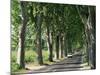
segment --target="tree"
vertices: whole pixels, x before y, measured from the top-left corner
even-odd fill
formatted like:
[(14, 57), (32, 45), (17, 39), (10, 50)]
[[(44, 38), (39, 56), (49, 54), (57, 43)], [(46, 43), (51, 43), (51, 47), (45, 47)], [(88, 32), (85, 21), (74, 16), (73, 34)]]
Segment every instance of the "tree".
[[(43, 61), (42, 48), (42, 37), (41, 36), (42, 30), (41, 26), (42, 28), (43, 16), (43, 8), (41, 3), (30, 3), (29, 9), (30, 9), (29, 15), (31, 20), (32, 24), (34, 24), (34, 31), (35, 33), (34, 34), (36, 38), (35, 40), (34, 38), (35, 49), (36, 47), (36, 52), (38, 56), (37, 58), (38, 60), (38, 64), (43, 65)], [(34, 14), (34, 12), (35, 12), (35, 13)]]
[(12, 10), (11, 11), (11, 16), (12, 14), (11, 19), (11, 24), (12, 22), (11, 27), (11, 31), (12, 29), (11, 34), (11, 40), (12, 38), (11, 44), (11, 48), (13, 51), (18, 49), (18, 38), (19, 30), (18, 32), (21, 21), (21, 18), (17, 15), (21, 14), (19, 13), (20, 11), (19, 5), (20, 6), (18, 1), (16, 0), (12, 0), (14, 1), (11, 1)]
[(40, 13), (37, 15), (37, 22), (36, 23), (37, 27), (36, 31), (37, 29), (36, 39), (37, 37), (36, 41), (37, 39), (37, 47), (38, 59), (39, 64), (42, 65), (43, 63), (42, 53), (41, 42), (41, 25), (42, 19), (41, 21), (42, 17)]
[(37, 11), (36, 16), (36, 22), (35, 20), (36, 28), (36, 41), (37, 47), (36, 45), (38, 57), (38, 63), (41, 65), (43, 65), (43, 58), (42, 53), (41, 40), (41, 27), (43, 19), (42, 20), (43, 13), (40, 11), (42, 11), (42, 7), (41, 4), (38, 3), (36, 6), (37, 7), (36, 10), (37, 10), (36, 13)]
[(18, 51), (17, 62), (21, 68), (25, 68), (24, 58), (25, 56), (25, 52), (24, 47), (25, 49), (25, 42), (24, 44), (25, 40), (25, 35), (26, 27), (28, 19), (26, 5), (27, 7), (27, 3), (23, 2), (20, 2), (22, 14), (22, 24), (19, 36), (19, 42)]
[[(22, 6), (18, 7), (14, 6), (14, 3), (13, 5), (14, 7), (12, 11), (12, 46), (13, 44), (12, 49), (16, 50), (18, 46), (18, 54), (17, 63), (21, 66), (19, 67), (25, 68), (25, 60), (24, 62), (25, 56), (25, 51), (28, 50), (33, 50), (36, 54), (37, 52), (37, 58), (38, 64), (42, 65), (45, 61), (50, 61), (51, 63), (54, 59), (53, 58), (53, 54), (57, 55), (56, 56), (56, 59), (67, 57), (68, 54), (73, 54), (78, 48), (81, 53), (81, 51), (83, 52), (87, 51), (85, 54), (87, 53), (87, 61), (88, 61), (91, 68), (95, 68), (95, 7), (89, 6), (68, 5), (62, 4), (55, 4), (31, 2), (25, 2), (21, 1), (20, 4)], [(48, 56), (48, 60), (45, 60), (43, 53), (45, 49), (46, 52), (48, 49), (47, 58)], [(19, 14), (21, 8), (21, 12), (22, 16), (20, 15)], [(17, 0), (14, 0), (15, 4), (19, 4), (15, 1)], [(22, 21), (22, 25), (20, 25), (20, 21)], [(20, 31), (19, 35), (19, 39), (18, 36), (18, 32)], [(44, 45), (45, 43), (45, 47), (44, 49)], [(84, 49), (87, 48), (86, 50)], [(19, 11), (16, 11), (17, 10)], [(19, 29), (20, 27), (20, 30)]]
[(95, 66), (95, 7), (83, 6), (79, 6), (75, 7), (77, 8), (79, 15), (84, 25), (86, 38), (87, 44), (87, 51), (88, 55), (87, 53), (88, 62), (92, 69), (93, 68), (94, 70)]
[[(44, 14), (45, 18), (45, 20), (46, 26), (45, 24), (46, 28), (47, 38), (47, 43), (49, 54), (49, 61), (53, 62), (53, 41), (52, 43), (53, 39), (52, 36), (53, 38), (52, 31), (51, 26), (52, 28), (51, 20), (53, 11), (51, 10), (54, 10), (50, 8), (52, 7), (48, 4), (49, 5), (45, 6), (46, 10), (45, 8), (45, 16)], [(49, 11), (50, 11), (50, 12), (49, 13)], [(50, 15), (51, 15), (51, 16), (50, 17)]]

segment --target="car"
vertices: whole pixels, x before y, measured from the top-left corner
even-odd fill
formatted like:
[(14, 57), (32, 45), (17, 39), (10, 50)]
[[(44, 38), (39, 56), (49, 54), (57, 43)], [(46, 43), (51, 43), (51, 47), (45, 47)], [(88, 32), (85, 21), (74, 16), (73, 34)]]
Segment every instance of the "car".
[(70, 53), (69, 55), (68, 53), (68, 58), (72, 58), (73, 55)]

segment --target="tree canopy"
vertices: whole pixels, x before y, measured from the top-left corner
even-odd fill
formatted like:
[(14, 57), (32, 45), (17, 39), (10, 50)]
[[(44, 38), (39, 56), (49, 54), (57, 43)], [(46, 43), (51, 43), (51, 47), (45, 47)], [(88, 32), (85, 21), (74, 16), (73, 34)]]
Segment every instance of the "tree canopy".
[(75, 5), (50, 3), (32, 2), (25, 2), (21, 1), (19, 2), (16, 0), (12, 0), (11, 3), (12, 8), (11, 13), (11, 22), (12, 20), (11, 27), (11, 47), (12, 51), (18, 51), (17, 62), (20, 66), (24, 68), (25, 67), (25, 63), (24, 59), (25, 55), (24, 56), (25, 51), (32, 50), (36, 52), (37, 54), (37, 59), (39, 64), (42, 65), (43, 65), (44, 62), (43, 55), (44, 57), (43, 52), (44, 50), (48, 51), (48, 59), (51, 63), (52, 62), (56, 59), (58, 59), (63, 58), (68, 56), (68, 54), (73, 54), (77, 51), (79, 50), (80, 51), (86, 55), (88, 60), (87, 61), (92, 68), (95, 68), (95, 27), (95, 7), (93, 6), (79, 5)]

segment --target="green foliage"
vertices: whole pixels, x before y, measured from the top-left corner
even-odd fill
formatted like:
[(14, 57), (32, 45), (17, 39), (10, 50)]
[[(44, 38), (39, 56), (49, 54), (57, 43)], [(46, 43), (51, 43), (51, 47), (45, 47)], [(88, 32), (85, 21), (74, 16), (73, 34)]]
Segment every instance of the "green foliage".
[(25, 53), (25, 61), (26, 63), (31, 62), (35, 62), (37, 58), (36, 59), (37, 55), (36, 52), (31, 50), (27, 51)]
[(18, 32), (21, 21), (21, 17), (19, 16), (20, 14), (20, 8), (19, 1), (17, 0), (11, 0), (11, 8), (12, 6), (11, 15), (11, 40), (12, 38), (11, 42), (11, 46), (12, 50), (17, 50), (18, 45), (18, 41), (19, 31)]
[(16, 62), (17, 58), (17, 52), (16, 51), (12, 51), (11, 54), (11, 62)]
[[(65, 34), (66, 34), (67, 46), (66, 48), (68, 48), (68, 52), (71, 53), (73, 48), (74, 49), (83, 48), (83, 44), (84, 45), (86, 46), (86, 42), (85, 39), (86, 39), (85, 35), (85, 31), (84, 24), (82, 22), (78, 12), (77, 13), (76, 5), (55, 4), (45, 3), (25, 2), (27, 3), (27, 8), (28, 16), (29, 20), (28, 21), (26, 30), (25, 35), (25, 43), (24, 41), (25, 47), (25, 63), (33, 62), (34, 63), (36, 62), (37, 64), (37, 52), (36, 48), (38, 48), (36, 42), (37, 44), (37, 31), (36, 31), (38, 28), (37, 22), (37, 18), (38, 14), (42, 16), (41, 36), (41, 44), (43, 56), (43, 61), (46, 62), (48, 61), (49, 55), (50, 54), (47, 49), (48, 49), (47, 44), (47, 28), (49, 29), (49, 33), (52, 33), (53, 38), (52, 39), (54, 44), (56, 43), (55, 41), (57, 36), (62, 36), (63, 38)], [(20, 14), (21, 14), (21, 10), (20, 3), (16, 0), (11, 0), (12, 7), (11, 14), (11, 19), (12, 23), (11, 26), (11, 47), (12, 53), (11, 60), (12, 64), (11, 65), (12, 71), (17, 71), (19, 69), (19, 65), (17, 63), (16, 65), (17, 54), (19, 38), (20, 35), (19, 35), (21, 23), (22, 20)], [(78, 6), (80, 10), (84, 17), (82, 18), (87, 18), (88, 12), (88, 6)], [(83, 61), (85, 61), (87, 60), (86, 56), (86, 52), (84, 58), (83, 56)], [(84, 49), (83, 51), (84, 53), (86, 49)], [(82, 9), (83, 8), (85, 9)], [(54, 53), (54, 50), (53, 51)]]
[[(32, 63), (37, 64), (37, 55), (35, 51), (31, 50), (26, 50), (25, 55), (25, 63)], [(16, 62), (17, 55), (17, 51), (12, 51), (11, 60), (11, 71), (14, 72), (20, 70), (20, 68), (18, 64)], [(49, 51), (45, 50), (43, 52), (43, 58), (44, 62), (48, 62), (48, 52)]]
[[(35, 51), (31, 50), (26, 50), (25, 53), (25, 61), (26, 63), (33, 62), (37, 61), (37, 55)], [(10, 61), (15, 63), (16, 61), (17, 55), (17, 51), (12, 51), (11, 59), (12, 60)], [(43, 50), (43, 55), (44, 61), (48, 61), (48, 51), (47, 50)]]
[(43, 59), (44, 61), (48, 61), (48, 59), (49, 55), (47, 50), (44, 50), (43, 53)]
[(16, 63), (11, 63), (11, 71), (14, 72), (19, 70), (20, 68), (20, 66)]
[[(25, 48), (28, 49), (35, 49), (36, 46), (34, 41), (36, 40), (36, 19), (37, 15), (36, 14), (40, 12), (41, 13), (43, 14), (42, 31), (42, 39), (46, 39), (45, 34), (47, 25), (48, 27), (49, 25), (50, 31), (51, 33), (52, 31), (55, 38), (58, 34), (62, 33), (65, 34), (63, 33), (68, 33), (69, 35), (68, 34), (68, 39), (72, 41), (69, 42), (73, 45), (76, 45), (78, 41), (80, 44), (83, 40), (84, 41), (82, 37), (83, 35), (84, 28), (82, 23), (80, 19), (78, 14), (74, 5), (65, 5), (61, 4), (63, 5), (55, 4), (43, 3), (27, 2), (27, 8), (29, 19), (26, 30), (25, 44)], [(12, 12), (12, 40), (11, 47), (12, 45), (12, 50), (17, 50), (18, 48), (18, 38), (19, 34), (18, 36), (20, 26), (20, 22), (18, 21), (22, 21), (19, 18), (20, 13), (21, 15), (20, 5), (19, 7), (19, 2), (17, 0), (13, 0), (15, 1), (12, 1), (12, 7), (13, 5)], [(47, 47), (43, 47), (43, 46), (42, 44), (42, 48), (45, 48)], [(46, 42), (45, 40), (45, 42), (44, 45)]]

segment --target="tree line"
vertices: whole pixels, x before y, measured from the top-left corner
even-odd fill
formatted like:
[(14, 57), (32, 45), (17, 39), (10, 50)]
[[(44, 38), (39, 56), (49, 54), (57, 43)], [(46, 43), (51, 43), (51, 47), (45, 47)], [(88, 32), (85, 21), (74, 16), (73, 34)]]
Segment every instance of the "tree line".
[[(77, 49), (81, 50), (83, 47), (84, 49), (82, 52), (84, 51), (87, 57), (87, 59), (88, 65), (89, 65), (94, 69), (96, 64), (95, 63), (96, 59), (95, 54), (96, 53), (95, 46), (96, 45), (95, 40), (96, 42), (95, 31), (96, 24), (95, 17), (95, 6), (77, 5), (58, 4), (48, 3), (30, 2), (21, 1), (19, 2), (15, 0), (11, 2), (13, 7), (12, 8), (12, 34), (11, 32), (12, 38), (12, 42), (11, 44), (13, 49), (18, 51), (17, 56), (17, 63), (21, 66), (19, 67), (25, 68), (25, 60), (24, 62), (25, 56), (25, 49), (28, 48), (33, 48), (37, 49), (35, 50), (37, 54), (37, 59), (39, 64), (42, 65), (44, 64), (43, 60), (43, 56), (42, 52), (44, 48), (45, 47), (46, 47), (49, 53), (48, 61), (52, 62), (54, 61), (54, 57), (55, 55), (55, 59), (63, 58), (68, 56), (68, 54), (72, 54), (76, 51), (74, 50)], [(18, 6), (14, 6), (14, 4), (16, 5)]]

